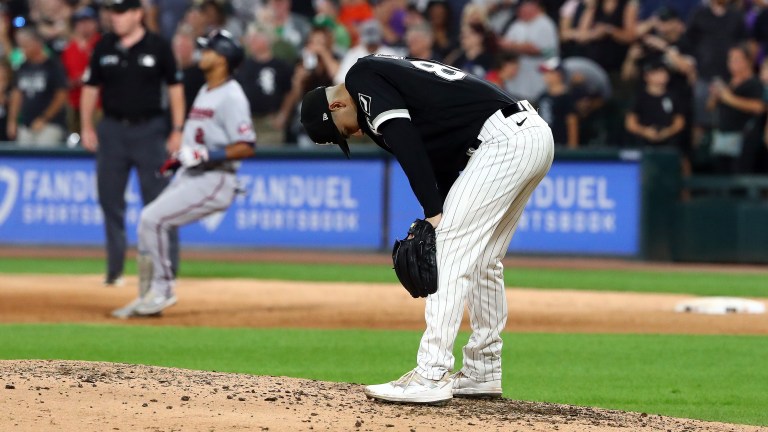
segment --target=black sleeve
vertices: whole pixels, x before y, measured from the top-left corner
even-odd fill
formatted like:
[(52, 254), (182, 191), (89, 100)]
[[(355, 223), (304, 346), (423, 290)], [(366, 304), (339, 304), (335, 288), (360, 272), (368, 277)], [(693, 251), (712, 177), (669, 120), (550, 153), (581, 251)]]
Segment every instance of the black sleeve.
[(102, 54), (102, 48), (104, 40), (103, 38), (94, 48), (90, 59), (88, 68), (87, 68), (83, 77), (84, 84), (90, 86), (100, 86), (103, 82), (103, 77), (100, 65), (100, 61)]
[(160, 44), (161, 67), (163, 79), (167, 85), (179, 84), (182, 78), (182, 74), (178, 67), (173, 53), (170, 44), (163, 39), (161, 39)]
[(414, 193), (424, 211), (425, 217), (432, 217), (442, 213), (443, 200), (438, 189), (436, 177), (419, 133), (410, 120), (403, 118), (394, 118), (382, 124), (380, 130), (385, 142), (391, 149), (407, 177)]

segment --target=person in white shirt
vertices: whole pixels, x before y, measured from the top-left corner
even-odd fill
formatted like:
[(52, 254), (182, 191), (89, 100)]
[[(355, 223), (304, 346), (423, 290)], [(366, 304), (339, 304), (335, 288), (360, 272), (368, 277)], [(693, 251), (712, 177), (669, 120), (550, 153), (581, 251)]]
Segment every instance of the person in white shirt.
[(519, 73), (512, 82), (508, 84), (508, 90), (520, 98), (533, 100), (544, 91), (545, 85), (542, 77), (538, 70), (541, 64), (548, 59), (559, 55), (559, 44), (557, 27), (553, 20), (545, 14), (539, 0), (523, 0), (518, 9), (518, 18), (511, 26), (500, 42), (500, 46), (504, 50), (517, 52), (520, 56), (520, 64)]

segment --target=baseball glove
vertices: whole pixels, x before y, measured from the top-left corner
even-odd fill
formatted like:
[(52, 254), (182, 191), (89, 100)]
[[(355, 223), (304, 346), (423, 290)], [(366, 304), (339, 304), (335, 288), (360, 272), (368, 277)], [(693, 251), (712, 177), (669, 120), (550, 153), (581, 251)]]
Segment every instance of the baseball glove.
[(425, 297), (436, 292), (438, 278), (436, 260), (436, 234), (432, 224), (422, 219), (417, 219), (411, 224), (406, 239), (395, 241), (392, 254), (394, 269), (397, 276), (401, 283), (413, 298)]

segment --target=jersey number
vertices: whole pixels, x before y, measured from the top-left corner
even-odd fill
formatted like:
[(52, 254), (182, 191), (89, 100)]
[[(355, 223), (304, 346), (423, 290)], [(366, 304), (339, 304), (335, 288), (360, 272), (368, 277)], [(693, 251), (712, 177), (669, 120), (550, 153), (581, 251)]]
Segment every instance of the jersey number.
[(416, 67), (424, 71), (432, 73), (443, 79), (450, 81), (455, 81), (460, 80), (466, 77), (466, 73), (457, 68), (434, 62), (422, 60), (411, 60), (411, 63)]
[(204, 131), (202, 128), (198, 128), (195, 130), (195, 134), (194, 138), (196, 143), (204, 145), (205, 144), (204, 135)]

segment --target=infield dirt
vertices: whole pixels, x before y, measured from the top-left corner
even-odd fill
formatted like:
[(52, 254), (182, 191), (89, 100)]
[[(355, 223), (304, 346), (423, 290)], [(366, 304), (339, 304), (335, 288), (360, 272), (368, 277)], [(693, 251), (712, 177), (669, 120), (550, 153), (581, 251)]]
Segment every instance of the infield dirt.
[[(763, 431), (767, 428), (685, 420), (651, 415), (508, 400), (479, 401), (455, 400), (445, 407), (421, 407), (375, 403), (364, 398), (361, 385), (330, 383), (288, 378), (215, 373), (122, 364), (26, 360), (0, 362), (0, 431), (50, 431), (73, 432), (104, 431), (336, 431), (623, 431)], [(391, 284), (358, 284), (261, 281), (231, 279), (182, 279), (179, 283), (179, 304), (167, 310), (162, 318), (122, 321), (110, 318), (108, 312), (135, 297), (136, 278), (128, 278), (125, 288), (102, 288), (98, 276), (3, 275), (0, 296), (0, 322), (101, 322), (150, 325), (273, 327), (423, 329), (423, 301), (412, 300), (401, 287)], [(510, 309), (507, 331), (739, 334), (768, 334), (768, 315), (739, 315), (711, 316), (674, 313), (674, 304), (691, 296), (682, 295), (593, 292), (512, 288), (507, 292)]]

